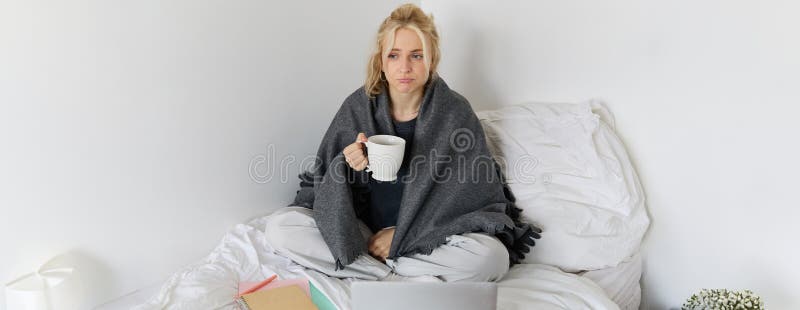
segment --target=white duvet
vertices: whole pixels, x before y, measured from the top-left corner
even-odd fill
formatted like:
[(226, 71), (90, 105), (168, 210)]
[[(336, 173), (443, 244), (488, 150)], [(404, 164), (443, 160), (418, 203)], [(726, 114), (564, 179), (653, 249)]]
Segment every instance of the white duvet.
[[(306, 277), (328, 297), (339, 309), (349, 309), (350, 283), (355, 280), (332, 278), (313, 270), (307, 269), (275, 253), (270, 245), (266, 243), (264, 233), (268, 215), (237, 226), (226, 234), (218, 246), (202, 261), (185, 267), (174, 274), (162, 285), (158, 293), (146, 302), (132, 309), (236, 309), (233, 300), (239, 281), (258, 281), (277, 273), (280, 278)], [(503, 280), (498, 283), (498, 309), (510, 310), (515, 309), (620, 309), (599, 286), (587, 278), (564, 272), (555, 267), (539, 264), (524, 264), (514, 266)]]

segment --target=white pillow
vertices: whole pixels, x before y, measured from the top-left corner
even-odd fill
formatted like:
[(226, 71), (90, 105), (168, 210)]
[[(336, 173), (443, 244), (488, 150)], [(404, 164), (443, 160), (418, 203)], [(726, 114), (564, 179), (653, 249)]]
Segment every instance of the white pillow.
[(528, 263), (541, 263), (556, 266), (567, 272), (602, 269), (615, 266), (638, 251), (643, 236), (650, 222), (645, 209), (645, 198), (636, 173), (628, 158), (625, 148), (613, 130), (613, 115), (598, 101), (589, 101), (578, 104), (552, 103), (529, 103), (476, 113), (485, 131), (489, 148), (502, 168), (519, 207), (523, 209), (522, 218), (544, 229), (542, 237), (523, 262)]

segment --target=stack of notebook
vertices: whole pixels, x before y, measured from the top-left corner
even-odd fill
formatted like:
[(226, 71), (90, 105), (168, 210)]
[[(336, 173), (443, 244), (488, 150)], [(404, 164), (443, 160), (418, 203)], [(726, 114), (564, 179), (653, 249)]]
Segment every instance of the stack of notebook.
[(287, 309), (308, 310), (336, 310), (336, 307), (315, 287), (307, 279), (302, 278), (298, 279), (287, 279), (270, 281), (267, 285), (263, 286), (252, 292), (251, 288), (256, 287), (260, 284), (256, 282), (243, 282), (239, 284), (239, 295), (236, 299), (236, 303), (239, 305), (240, 309), (253, 310)]

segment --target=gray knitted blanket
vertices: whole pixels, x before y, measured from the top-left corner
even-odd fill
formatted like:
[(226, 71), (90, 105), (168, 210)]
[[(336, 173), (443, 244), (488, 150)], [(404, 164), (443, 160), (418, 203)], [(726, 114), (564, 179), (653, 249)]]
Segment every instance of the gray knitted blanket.
[[(480, 122), (466, 99), (448, 87), (440, 77), (427, 84), (417, 118), (408, 173), (402, 199), (389, 259), (418, 253), (429, 254), (436, 248), (445, 243), (448, 236), (472, 232), (483, 232), (495, 235), (507, 247), (512, 265), (519, 262), (540, 237), (541, 230), (520, 220), (520, 209), (515, 206), (513, 195), (505, 184), (500, 168), (490, 154)], [(292, 205), (304, 206), (312, 209), (317, 225), (336, 261), (338, 271), (353, 262), (358, 256), (367, 253), (367, 241), (362, 237), (358, 225), (359, 215), (369, 207), (367, 185), (370, 172), (352, 170), (345, 161), (341, 150), (355, 141), (358, 132), (364, 132), (368, 137), (377, 134), (395, 134), (389, 106), (389, 98), (385, 92), (370, 100), (362, 87), (349, 96), (336, 114), (319, 147), (314, 167), (300, 175), (301, 187)]]

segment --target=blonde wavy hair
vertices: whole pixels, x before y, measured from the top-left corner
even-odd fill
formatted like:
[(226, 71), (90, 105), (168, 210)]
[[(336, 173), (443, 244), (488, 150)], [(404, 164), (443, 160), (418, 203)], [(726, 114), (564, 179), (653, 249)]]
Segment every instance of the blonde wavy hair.
[(366, 82), (364, 88), (369, 98), (373, 98), (384, 89), (388, 89), (388, 84), (382, 74), (382, 60), (391, 50), (396, 31), (401, 28), (411, 29), (419, 36), (423, 46), (424, 63), (429, 75), (426, 85), (438, 76), (437, 69), (440, 58), (439, 37), (433, 21), (433, 16), (425, 14), (420, 8), (413, 4), (404, 4), (394, 10), (380, 25), (374, 50), (368, 62)]

